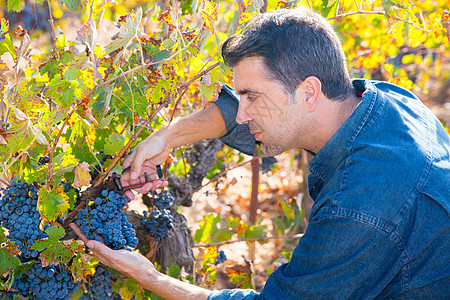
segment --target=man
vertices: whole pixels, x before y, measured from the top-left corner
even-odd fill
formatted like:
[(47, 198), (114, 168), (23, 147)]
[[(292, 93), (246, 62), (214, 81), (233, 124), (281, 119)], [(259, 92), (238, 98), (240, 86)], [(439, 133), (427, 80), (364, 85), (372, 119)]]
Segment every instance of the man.
[[(292, 148), (303, 148), (316, 155), (310, 163), (309, 192), (314, 201), (307, 230), (292, 255), (291, 262), (278, 268), (269, 278), (260, 294), (250, 290), (210, 291), (175, 280), (156, 271), (148, 260), (141, 256), (125, 251), (114, 251), (95, 241), (89, 241), (87, 245), (102, 262), (137, 280), (142, 286), (168, 299), (348, 299), (398, 298), (403, 299), (442, 299), (450, 297), (450, 217), (450, 143), (449, 136), (434, 115), (409, 91), (387, 83), (362, 80), (351, 81), (346, 67), (344, 54), (337, 37), (329, 24), (319, 15), (303, 9), (275, 11), (261, 15), (252, 21), (241, 35), (229, 39), (222, 48), (224, 61), (234, 69), (235, 89), (240, 96), (240, 102), (226, 86), (216, 103), (204, 110), (183, 118), (169, 127), (160, 130), (141, 143), (125, 161), (124, 166), (131, 165), (131, 172), (121, 178), (124, 184), (139, 183), (146, 171), (155, 178), (155, 165), (164, 162), (171, 148), (202, 139), (222, 136), (226, 143), (248, 153), (252, 151), (255, 139), (260, 142), (265, 153), (275, 155)], [(137, 191), (145, 192), (168, 184), (157, 179)]]

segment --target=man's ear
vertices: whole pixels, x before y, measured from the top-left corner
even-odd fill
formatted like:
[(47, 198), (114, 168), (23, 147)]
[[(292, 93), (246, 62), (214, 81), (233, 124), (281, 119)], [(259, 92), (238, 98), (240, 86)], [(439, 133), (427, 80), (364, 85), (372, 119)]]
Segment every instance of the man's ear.
[(317, 77), (313, 76), (309, 76), (299, 85), (298, 89), (301, 89), (304, 96), (303, 102), (304, 106), (305, 107), (307, 112), (313, 112), (320, 98), (321, 92), (321, 82)]

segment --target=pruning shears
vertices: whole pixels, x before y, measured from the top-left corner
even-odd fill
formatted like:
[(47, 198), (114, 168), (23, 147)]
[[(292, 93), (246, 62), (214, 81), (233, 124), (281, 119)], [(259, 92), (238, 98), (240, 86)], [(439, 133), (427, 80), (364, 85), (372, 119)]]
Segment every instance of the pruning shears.
[[(120, 179), (121, 175), (116, 174), (118, 173), (113, 173), (112, 175), (112, 179), (118, 191), (124, 191), (136, 188), (139, 188), (145, 185), (146, 183), (151, 182), (146, 172), (144, 173), (145, 181), (146, 182), (141, 182), (139, 183), (126, 186), (122, 186)], [(160, 164), (156, 166), (158, 176), (159, 178), (163, 178), (163, 174)], [(130, 171), (131, 167), (129, 166), (123, 170), (122, 175)]]

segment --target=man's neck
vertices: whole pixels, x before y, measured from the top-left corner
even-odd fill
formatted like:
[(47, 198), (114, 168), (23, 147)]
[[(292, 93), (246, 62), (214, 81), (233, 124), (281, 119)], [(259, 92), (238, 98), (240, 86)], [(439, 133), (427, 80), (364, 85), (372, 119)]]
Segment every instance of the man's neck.
[(350, 116), (359, 104), (361, 102), (361, 98), (354, 95), (353, 96), (343, 101), (332, 101), (326, 98), (321, 105), (317, 114), (317, 125), (314, 132), (315, 137), (313, 140), (315, 141), (310, 150), (316, 153), (324, 146), (339, 129)]

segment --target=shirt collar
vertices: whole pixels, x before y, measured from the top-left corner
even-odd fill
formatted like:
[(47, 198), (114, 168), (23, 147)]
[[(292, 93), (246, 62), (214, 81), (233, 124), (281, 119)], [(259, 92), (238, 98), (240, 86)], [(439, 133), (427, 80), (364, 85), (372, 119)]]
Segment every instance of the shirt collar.
[(358, 94), (362, 93), (362, 100), (350, 116), (311, 161), (309, 165), (310, 171), (326, 183), (328, 177), (332, 176), (339, 165), (347, 156), (350, 149), (350, 145), (359, 134), (365, 125), (372, 119), (376, 118), (372, 112), (380, 111), (377, 107), (381, 108), (382, 104), (377, 99), (377, 89), (370, 81), (362, 79), (354, 79), (352, 82), (354, 88), (354, 92)]

